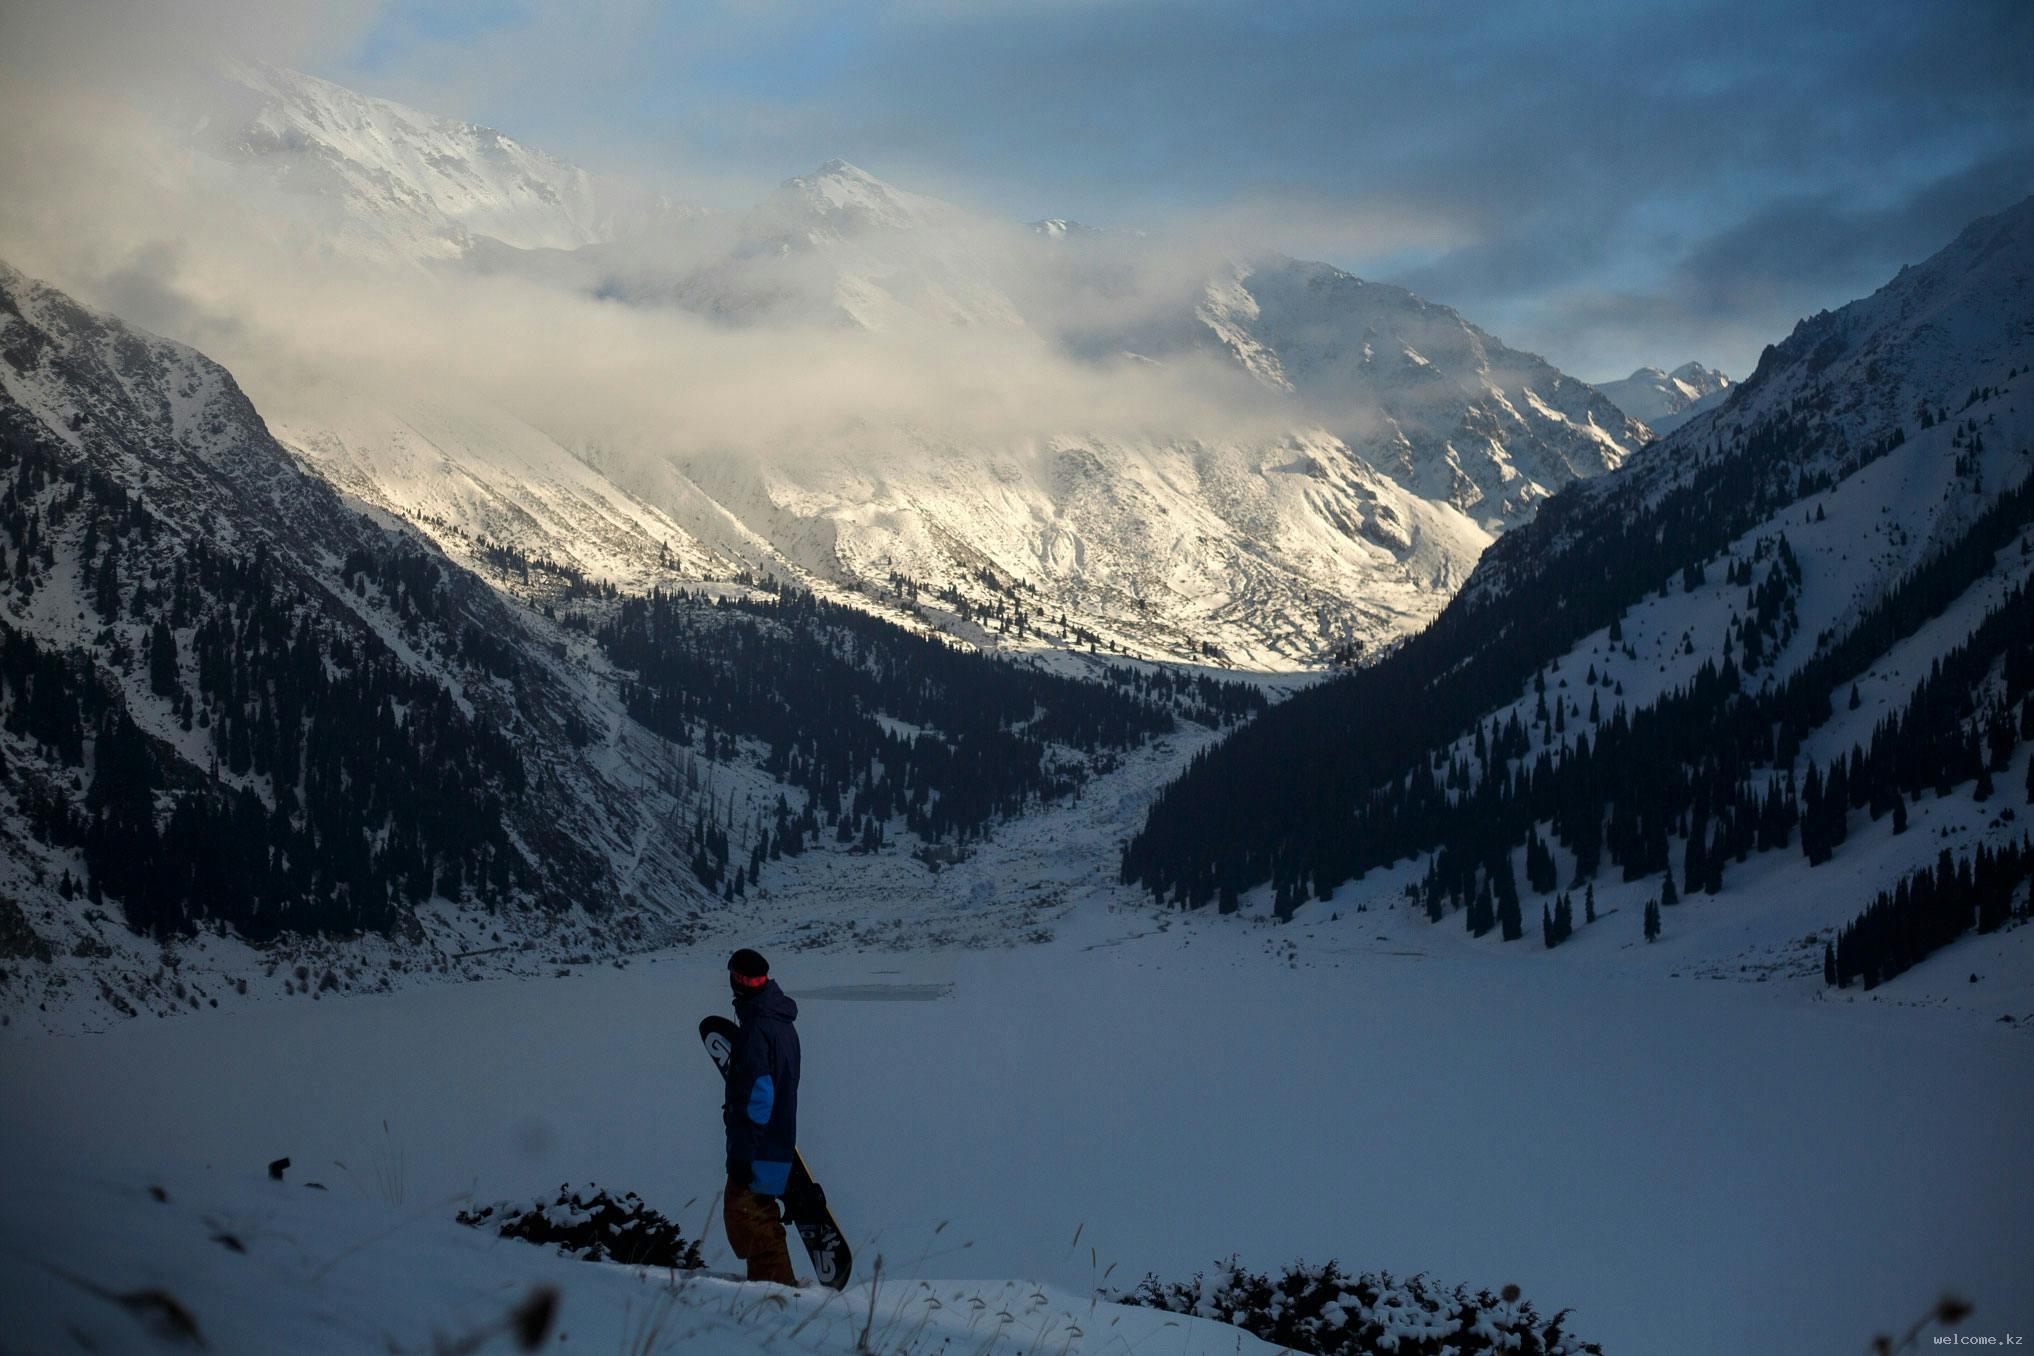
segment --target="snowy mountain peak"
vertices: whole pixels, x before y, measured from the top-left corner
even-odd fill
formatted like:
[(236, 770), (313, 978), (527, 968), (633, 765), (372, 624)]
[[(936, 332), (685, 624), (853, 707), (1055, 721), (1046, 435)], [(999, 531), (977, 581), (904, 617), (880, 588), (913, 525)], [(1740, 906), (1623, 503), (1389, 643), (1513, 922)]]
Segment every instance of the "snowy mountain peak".
[(1753, 374), (1739, 387), (1740, 423), (1768, 415), (1792, 402), (1829, 402), (1828, 415), (1843, 418), (1854, 446), (1913, 432), (1926, 408), (1996, 380), (2029, 355), (2027, 316), (2034, 311), (2034, 196), (1994, 215), (1978, 219), (1926, 262), (1906, 268), (1870, 296), (1803, 320), (1783, 342), (1766, 347)]
[[(965, 213), (941, 201), (897, 189), (845, 160), (833, 159), (808, 175), (788, 179), (741, 220), (739, 245), (730, 257), (703, 266), (674, 291), (680, 304), (738, 324), (794, 318), (881, 332), (928, 322), (941, 326), (1016, 328), (1024, 323), (1013, 302), (995, 285), (996, 266), (977, 249), (977, 229)], [(795, 258), (800, 262), (787, 270), (782, 261)]]
[(814, 177), (835, 177), (861, 181), (867, 184), (881, 186), (881, 181), (861, 168), (842, 158), (836, 157), (828, 160), (818, 167)]
[(1533, 355), (1511, 349), (1452, 310), (1394, 285), (1366, 281), (1330, 265), (1274, 256), (1234, 267), (1205, 286), (1194, 314), (1211, 342), (1263, 383), (1292, 395), (1375, 466), (1421, 497), (1449, 504), (1492, 532), (1527, 518), (1537, 503), (1567, 482), (1614, 468), (1645, 441), (1645, 431), (1595, 391)]
[(1711, 391), (1721, 389), (1730, 385), (1730, 379), (1719, 370), (1708, 368), (1697, 362), (1689, 361), (1666, 375), (1672, 380), (1695, 388), (1698, 394), (1707, 394)]
[(774, 237), (789, 234), (847, 236), (870, 230), (912, 230), (953, 212), (946, 204), (898, 189), (844, 159), (830, 159), (810, 175), (787, 179), (750, 219), (750, 233)]
[(1690, 360), (1669, 372), (1653, 365), (1642, 366), (1623, 380), (1601, 384), (1596, 388), (1629, 415), (1647, 424), (1656, 433), (1667, 433), (1698, 414), (1722, 402), (1735, 385), (1723, 372)]
[(1122, 230), (1095, 226), (1062, 217), (1051, 217), (1027, 223), (1027, 229), (1036, 235), (1052, 240), (1088, 237), (1099, 237), (1113, 234), (1135, 238), (1141, 237), (1144, 233), (1140, 231)]
[(215, 90), (223, 116), (208, 122), (200, 134), (202, 150), (265, 179), (304, 206), (347, 253), (408, 261), (463, 257), (481, 236), (519, 248), (572, 249), (613, 238), (681, 210), (649, 194), (604, 181), (487, 126), (437, 116), (263, 62), (234, 62), (221, 65)]

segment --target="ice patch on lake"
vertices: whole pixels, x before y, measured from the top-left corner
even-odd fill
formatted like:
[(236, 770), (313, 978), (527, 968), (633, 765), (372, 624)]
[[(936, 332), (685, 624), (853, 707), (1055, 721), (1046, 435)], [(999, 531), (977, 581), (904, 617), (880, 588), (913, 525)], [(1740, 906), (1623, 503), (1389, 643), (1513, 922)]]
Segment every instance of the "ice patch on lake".
[(957, 989), (953, 983), (912, 984), (908, 983), (869, 983), (836, 985), (804, 989), (792, 996), (800, 1000), (862, 1001), (880, 1002), (935, 1001), (953, 996)]

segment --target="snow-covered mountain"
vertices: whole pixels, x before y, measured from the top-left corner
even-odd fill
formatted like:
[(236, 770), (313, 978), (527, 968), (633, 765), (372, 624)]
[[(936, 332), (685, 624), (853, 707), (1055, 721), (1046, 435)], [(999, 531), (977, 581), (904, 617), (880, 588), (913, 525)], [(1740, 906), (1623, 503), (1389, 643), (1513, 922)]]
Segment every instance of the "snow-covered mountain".
[(1447, 307), (1425, 301), (1402, 288), (1365, 281), (1327, 265), (1276, 258), (1237, 268), (1206, 285), (1194, 308), (1196, 342), (1216, 344), (1259, 381), (1294, 396), (1300, 408), (1342, 436), (1363, 457), (1413, 494), (1452, 506), (1492, 533), (1526, 520), (1541, 500), (1572, 481), (1611, 471), (1645, 441), (1644, 431), (1588, 385), (1565, 375), (1537, 356), (1512, 350)]
[[(1231, 904), (1261, 883), (1284, 915), (1377, 872), (1414, 893), (1437, 924), (1465, 909), (1471, 932), (1521, 935), (1519, 878), (1548, 907), (1587, 888), (1589, 906), (1648, 913), (1704, 894), (1722, 901), (1669, 910), (1668, 933), (1702, 934), (1686, 956), (1738, 947), (1745, 963), (1820, 981), (1825, 957), (1835, 978), (1889, 978), (1937, 945), (2029, 916), (2023, 827), (1994, 797), (2024, 800), (2034, 771), (2034, 199), (1983, 220), (1869, 297), (1803, 321), (1728, 398), (1609, 474), (1565, 489), (1529, 524), (1500, 538), (1435, 624), (1371, 670), (1297, 696), (1228, 740), (1162, 796), (1126, 858), (1126, 872), (1170, 899)], [(1908, 874), (1934, 866), (1946, 843), (1961, 856), (1946, 912), (1852, 927), (1881, 890), (1884, 915), (1911, 908)], [(1363, 719), (1376, 709), (1403, 713), (1395, 724)], [(1550, 947), (1567, 938), (1550, 917)]]
[(1100, 233), (1103, 229), (1081, 222), (1056, 217), (1042, 219), (1029, 223), (1029, 229), (1040, 236), (1054, 240)]
[[(1587, 387), (1402, 289), (1366, 283), (1336, 269), (1276, 257), (1225, 269), (1119, 329), (1087, 323), (1076, 350), (1155, 364), (1210, 360), (1249, 377), (1292, 431), (1279, 437), (1136, 438), (1065, 431), (1039, 442), (985, 447), (915, 430), (875, 429), (842, 441), (832, 457), (768, 463), (744, 457), (685, 461), (686, 477), (814, 576), (881, 581), (894, 571), (968, 591), (980, 567), (1035, 591), (1040, 610), (1142, 654), (1218, 654), (1249, 665), (1283, 667), (1389, 643), (1436, 610), (1495, 532), (1529, 517), (1539, 500), (1573, 479), (1609, 470), (1644, 442), (1644, 430)], [(820, 299), (845, 321), (877, 329), (905, 312), (941, 324), (1053, 330), (1056, 316), (1023, 317), (1006, 290), (968, 283), (1012, 267), (989, 251), (1000, 239), (954, 213), (837, 162), (789, 184), (761, 211), (749, 237), (768, 244), (743, 262), (809, 253), (825, 258)], [(1048, 247), (1075, 247), (1104, 234), (1062, 227), (1038, 232)], [(717, 292), (713, 314), (752, 313)]]
[(304, 213), (303, 226), (318, 233), (311, 245), (386, 261), (460, 259), (484, 239), (521, 249), (573, 249), (646, 229), (687, 211), (649, 193), (594, 176), (487, 127), (431, 115), (297, 72), (257, 62), (223, 65), (209, 91), (215, 102), (194, 137), (197, 145), (280, 192)]
[[(358, 265), (432, 263), (424, 288), (503, 279), (645, 313), (684, 312), (790, 368), (790, 391), (824, 355), (817, 333), (908, 372), (928, 352), (992, 394), (1007, 370), (1016, 411), (995, 428), (873, 408), (782, 440), (717, 435), (709, 452), (654, 425), (624, 430), (434, 380), (380, 384), (343, 370), (261, 389), (263, 411), (286, 443), (351, 496), (416, 522), (450, 552), (483, 535), (632, 585), (764, 570), (980, 643), (1097, 650), (1286, 670), (1390, 645), (1435, 613), (1492, 539), (1569, 481), (1614, 467), (1648, 435), (1586, 386), (1407, 292), (1274, 255), (1225, 261), (1131, 298), (1116, 265), (1063, 267), (1082, 250), (1119, 250), (1134, 275), (1148, 243), (1136, 233), (988, 221), (835, 160), (790, 181), (740, 217), (700, 221), (500, 136), (268, 66), (233, 70), (234, 114), (217, 118), (200, 141), (250, 183), (249, 210), (307, 214), (278, 235), (306, 240), (305, 265), (336, 248)], [(1263, 409), (1248, 420), (1082, 414), (1110, 385), (1193, 392), (1202, 368), (1237, 381)], [(972, 617), (1018, 591), (1049, 626), (985, 633)], [(1058, 416), (1027, 406), (1021, 374), (1042, 372), (1080, 395)], [(900, 606), (902, 580), (915, 582), (915, 617)], [(950, 375), (914, 378), (935, 399)]]
[(1734, 385), (1724, 373), (1691, 361), (1669, 372), (1650, 366), (1641, 367), (1623, 380), (1597, 384), (1596, 389), (1623, 411), (1642, 422), (1658, 434), (1668, 433), (1698, 414), (1723, 402)]
[[(439, 959), (486, 944), (541, 955), (680, 936), (673, 908), (694, 895), (681, 844), (659, 831), (682, 802), (670, 748), (622, 716), (619, 694), (569, 654), (562, 635), (388, 519), (362, 515), (288, 457), (226, 371), (184, 346), (140, 333), (0, 264), (0, 419), (8, 476), (0, 507), (9, 565), (0, 618), (8, 649), (5, 752), (10, 782), (38, 809), (0, 815), (11, 954), (105, 958), (99, 978), (124, 972), (160, 938), (221, 922), (250, 940), (285, 934), (380, 932), (392, 946)], [(160, 1004), (162, 986), (124, 979), (113, 1010)], [(47, 1000), (76, 978), (57, 964), (41, 974)]]
[(914, 321), (958, 327), (1019, 327), (1024, 323), (1014, 303), (996, 286), (994, 259), (967, 215), (942, 202), (891, 186), (846, 161), (835, 159), (808, 175), (792, 178), (743, 216), (731, 251), (669, 287), (663, 299), (732, 324), (793, 321), (839, 325), (878, 331)]

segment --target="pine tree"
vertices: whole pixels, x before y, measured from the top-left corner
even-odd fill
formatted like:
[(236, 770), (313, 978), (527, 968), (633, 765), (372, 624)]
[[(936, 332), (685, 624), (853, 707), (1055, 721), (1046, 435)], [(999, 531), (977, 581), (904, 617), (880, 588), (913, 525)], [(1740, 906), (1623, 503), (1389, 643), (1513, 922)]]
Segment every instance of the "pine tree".
[(177, 645), (173, 634), (165, 621), (159, 618), (151, 629), (149, 645), (150, 686), (155, 696), (176, 697), (180, 691)]
[(1668, 871), (1664, 876), (1662, 892), (1660, 898), (1662, 906), (1673, 907), (1679, 903), (1679, 895), (1675, 886), (1672, 872)]
[(118, 616), (120, 605), (120, 588), (117, 544), (109, 544), (97, 573), (94, 589), (94, 603), (101, 620), (109, 622)]
[(1502, 939), (1507, 942), (1520, 939), (1523, 935), (1523, 925), (1519, 898), (1515, 886), (1505, 889), (1506, 878), (1501, 876), (1498, 903), (1498, 918)]
[(1592, 881), (1585, 886), (1585, 923), (1594, 923), (1597, 918)]
[(1486, 875), (1477, 893), (1473, 896), (1465, 913), (1465, 926), (1472, 936), (1480, 937), (1487, 934), (1495, 924), (1495, 908), (1489, 879)]
[(1649, 943), (1658, 939), (1661, 929), (1659, 902), (1649, 899), (1646, 903), (1644, 913), (1644, 938)]

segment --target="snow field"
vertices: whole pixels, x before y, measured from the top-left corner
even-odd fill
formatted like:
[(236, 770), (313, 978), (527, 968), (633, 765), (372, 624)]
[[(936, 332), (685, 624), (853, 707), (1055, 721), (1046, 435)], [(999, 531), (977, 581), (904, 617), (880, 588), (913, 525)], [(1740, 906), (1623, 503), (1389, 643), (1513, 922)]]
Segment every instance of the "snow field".
[[(774, 953), (774, 970), (791, 993), (869, 984), (952, 985), (931, 1001), (806, 1001), (801, 1140), (865, 1268), (882, 1253), (886, 1276), (1025, 1278), (1077, 1295), (1156, 1273), (1181, 1278), (1233, 1252), (1262, 1267), (1301, 1257), (1494, 1286), (1516, 1281), (1542, 1307), (1575, 1306), (1574, 1329), (1612, 1351), (1846, 1351), (1951, 1285), (1976, 1299), (1986, 1322), (2034, 1319), (2034, 1184), (2023, 1169), (2034, 1085), (2025, 1033), (1956, 1011), (1813, 1001), (1797, 986), (1669, 982), (1649, 974), (1594, 974), (1437, 944), (1427, 924), (1373, 896), (1369, 912), (1277, 931), (1278, 947), (1253, 949), (1234, 922), (1087, 908), (1063, 920), (1051, 945), (959, 954)], [(14, 1093), (0, 1112), (0, 1154), (48, 1182), (71, 1170), (133, 1192), (160, 1175), (250, 1175), (285, 1153), (336, 1197), (377, 1192), (376, 1154), (400, 1156), (406, 1210), (455, 1197), (529, 1199), (567, 1180), (631, 1189), (694, 1231), (720, 1182), (719, 1089), (691, 1027), (724, 1001), (717, 952), (558, 980), (503, 981), (124, 1025), (89, 1042), (43, 1037), (0, 1041), (0, 1073)], [(77, 1256), (120, 1236), (57, 1186)], [(9, 1288), (30, 1264), (17, 1244), (5, 1253)], [(730, 1265), (716, 1226), (708, 1228), (709, 1266)]]
[(866, 1279), (842, 1292), (745, 1284), (722, 1272), (679, 1273), (567, 1259), (552, 1251), (453, 1224), (436, 1199), (397, 1204), (336, 1187), (321, 1191), (251, 1172), (199, 1171), (132, 1180), (55, 1169), (32, 1174), (0, 1223), (0, 1302), (11, 1318), (1, 1349), (39, 1352), (144, 1350), (177, 1344), (180, 1327), (214, 1350), (237, 1352), (517, 1351), (509, 1331), (515, 1314), (547, 1294), (555, 1298), (542, 1349), (653, 1356), (657, 1353), (854, 1352), (863, 1344), (908, 1356), (960, 1349), (995, 1356), (1079, 1352), (1162, 1353), (1171, 1356), (1271, 1351), (1256, 1339), (1219, 1323), (1095, 1301), (1083, 1295), (1015, 1282)]

